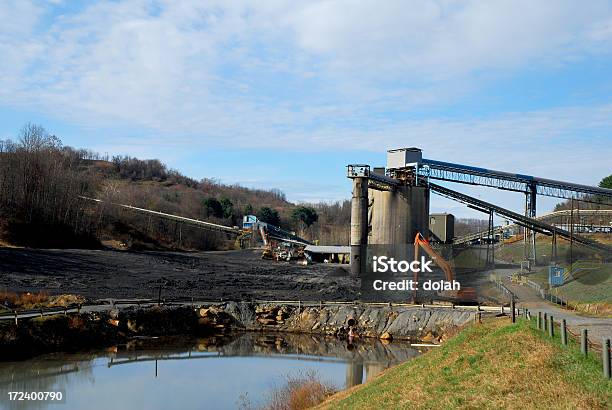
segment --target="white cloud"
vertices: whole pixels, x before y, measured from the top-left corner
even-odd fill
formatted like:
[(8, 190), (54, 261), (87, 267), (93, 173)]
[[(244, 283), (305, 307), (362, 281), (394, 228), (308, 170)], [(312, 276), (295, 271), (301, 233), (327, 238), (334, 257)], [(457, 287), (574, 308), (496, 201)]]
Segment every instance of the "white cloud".
[(604, 39), (595, 35), (585, 40), (585, 34), (598, 30), (612, 10), (609, 2), (590, 2), (588, 7), (575, 1), (537, 2), (525, 0), (491, 1), (438, 1), (386, 2), (368, 1), (354, 2), (346, 0), (342, 1), (311, 3), (290, 16), (290, 26), (296, 33), (299, 44), (305, 49), (329, 56), (330, 63), (352, 68), (356, 65), (366, 71), (405, 73), (418, 73), (425, 76), (451, 76), (476, 70), (511, 67), (532, 62), (544, 62), (583, 47), (588, 40), (599, 41)]
[[(478, 88), (484, 76), (504, 75), (536, 65), (554, 67), (599, 54), (609, 55), (612, 49), (612, 7), (609, 1), (590, 0), (588, 6), (578, 1), (393, 1), (204, 1), (102, 1), (68, 12), (69, 1), (56, 7), (24, 0), (0, 2), (0, 105), (36, 111), (87, 128), (113, 129), (104, 140), (83, 142), (104, 152), (134, 152), (139, 149), (152, 156), (180, 158), (181, 153), (212, 145), (228, 147), (317, 150), (351, 149), (381, 152), (386, 148), (415, 145), (425, 147), (427, 157), (589, 183), (605, 172), (611, 153), (612, 107), (608, 105), (556, 108), (456, 119), (410, 115), (413, 108), (461, 104), (462, 98)], [(309, 189), (325, 197), (326, 187)], [(400, 110), (403, 115), (394, 117), (385, 113)]]
[[(76, 12), (60, 15), (26, 1), (4, 2), (0, 9), (2, 22), (0, 50), (5, 61), (0, 67), (0, 102), (5, 105), (29, 107), (69, 121), (96, 126), (117, 122), (167, 133), (190, 133), (212, 137), (237, 133), (245, 125), (244, 135), (283, 128), (316, 127), (323, 131), (341, 115), (363, 114), (367, 109), (400, 106), (407, 108), (450, 101), (472, 87), (470, 77), (489, 69), (501, 70), (533, 64), (559, 64), (559, 59), (580, 56), (583, 51), (609, 52), (609, 30), (612, 13), (609, 1), (591, 1), (588, 8), (576, 1), (539, 2), (525, 1), (467, 2), (445, 1), (390, 1), (258, 2), (256, 7), (251, 2), (143, 1), (101, 1)], [(275, 141), (279, 136), (273, 132), (268, 138)]]

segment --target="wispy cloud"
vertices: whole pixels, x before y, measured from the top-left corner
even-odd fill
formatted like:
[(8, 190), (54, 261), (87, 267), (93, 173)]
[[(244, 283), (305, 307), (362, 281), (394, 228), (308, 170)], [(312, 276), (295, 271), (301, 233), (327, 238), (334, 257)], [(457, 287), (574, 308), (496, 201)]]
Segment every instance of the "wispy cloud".
[[(161, 157), (171, 144), (173, 157), (204, 146), (317, 150), (345, 149), (379, 151), (392, 147), (411, 145), (427, 147), (426, 156), (512, 170), (531, 171), (555, 177), (551, 172), (580, 181), (583, 176), (603, 172), (611, 156), (612, 110), (610, 102), (586, 106), (554, 107), (481, 115), (418, 114), (423, 110), (460, 105), (465, 98), (497, 77), (538, 66), (555, 69), (597, 56), (612, 56), (612, 3), (603, 0), (539, 2), (519, 0), (490, 2), (441, 0), (389, 1), (196, 1), (153, 0), (77, 2), (10, 0), (0, 3), (0, 106), (36, 111), (84, 128), (113, 129), (103, 139), (83, 142), (105, 151), (134, 151), (134, 146)], [(537, 150), (543, 145), (549, 147), (544, 153)]]
[(504, 70), (528, 64), (559, 64), (569, 57), (579, 58), (590, 52), (610, 52), (612, 10), (608, 1), (592, 1), (587, 8), (575, 1), (543, 2), (510, 1), (492, 2), (415, 1), (411, 2), (258, 2), (256, 8), (252, 2), (148, 1), (101, 1), (78, 10), (8, 1), (0, 8), (3, 63), (0, 67), (0, 97), (3, 104), (33, 107), (74, 122), (102, 126), (112, 121), (144, 127), (154, 131), (195, 136), (204, 139), (230, 135), (247, 137), (260, 130), (274, 140), (287, 129), (323, 129), (338, 124), (341, 117), (349, 124), (368, 109), (378, 113), (391, 106), (407, 109), (425, 104), (442, 104), (462, 89), (466, 79), (488, 69)]

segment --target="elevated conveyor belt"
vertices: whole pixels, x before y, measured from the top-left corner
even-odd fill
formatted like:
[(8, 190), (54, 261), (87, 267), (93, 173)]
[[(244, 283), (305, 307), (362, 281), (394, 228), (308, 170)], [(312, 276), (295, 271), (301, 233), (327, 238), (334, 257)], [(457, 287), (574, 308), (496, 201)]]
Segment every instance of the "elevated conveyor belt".
[[(205, 229), (215, 231), (222, 232), (234, 235), (241, 235), (244, 231), (236, 227), (231, 227), (181, 216), (133, 206), (129, 205), (103, 201), (99, 199), (79, 196), (79, 198), (101, 204), (105, 204), (145, 214), (153, 215), (161, 218), (175, 221)], [(295, 242), (305, 244), (311, 244), (310, 242), (290, 232), (269, 224), (263, 224), (267, 230), (270, 236), (280, 240), (287, 240), (290, 242)]]
[(453, 244), (458, 245), (475, 241), (481, 238), (486, 238), (496, 234), (501, 233), (509, 227), (505, 227), (498, 226), (491, 230), (487, 230), (473, 233), (459, 237), (453, 239)]
[[(574, 227), (581, 227), (612, 228), (612, 210), (588, 210), (574, 210), (572, 216), (572, 211), (568, 210), (554, 211), (536, 217), (535, 220), (546, 222), (552, 225), (570, 225), (570, 217), (574, 218)], [(454, 238), (453, 244), (459, 244), (468, 243), (483, 237), (488, 237), (492, 235), (490, 229), (485, 231), (477, 232)], [(501, 232), (514, 229), (516, 225), (497, 226), (493, 230), (493, 234), (503, 233)]]
[(481, 200), (433, 183), (429, 183), (429, 186), (432, 191), (442, 196), (458, 201), (483, 212), (488, 213), (492, 211), (496, 214), (503, 216), (511, 220), (520, 225), (537, 232), (549, 235), (555, 233), (561, 237), (572, 238), (576, 242), (606, 252), (607, 255), (612, 256), (612, 247), (605, 245), (593, 240), (574, 234), (573, 235), (568, 231), (561, 229), (542, 221), (522, 215), (504, 208), (498, 206)]
[(602, 188), (526, 175), (512, 173), (428, 159), (423, 159), (418, 171), (419, 176), (439, 180), (475, 185), (494, 187), (499, 189), (568, 199), (582, 197), (587, 195), (592, 197), (580, 199), (598, 203), (604, 202), (612, 203), (612, 189)]
[(242, 232), (238, 227), (229, 227), (224, 225), (216, 224), (191, 218), (170, 214), (148, 209), (136, 207), (129, 205), (103, 201), (98, 199), (81, 196), (79, 198), (97, 203), (110, 205), (121, 208), (130, 210), (141, 213), (157, 216), (165, 219), (172, 220), (190, 225), (196, 226), (210, 230), (223, 232), (238, 235)]

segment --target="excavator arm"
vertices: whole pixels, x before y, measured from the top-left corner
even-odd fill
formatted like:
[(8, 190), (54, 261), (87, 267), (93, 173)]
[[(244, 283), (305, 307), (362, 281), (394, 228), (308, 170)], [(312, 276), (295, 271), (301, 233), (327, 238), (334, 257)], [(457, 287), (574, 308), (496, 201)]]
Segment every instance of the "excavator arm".
[[(414, 243), (414, 260), (419, 260), (420, 258), (419, 254), (421, 249), (425, 251), (434, 263), (443, 270), (447, 282), (451, 282), (455, 279), (455, 275), (452, 266), (437, 252), (432, 248), (428, 240), (424, 238), (420, 232), (417, 232)], [(457, 291), (444, 291), (439, 294), (460, 301), (473, 302), (477, 300), (475, 289), (467, 288)], [(418, 283), (418, 273), (414, 272), (414, 281)], [(413, 296), (414, 301), (416, 302), (417, 297), (415, 289)]]
[(450, 264), (437, 252), (432, 248), (428, 241), (424, 238), (420, 232), (417, 232), (414, 243), (415, 250), (414, 254), (415, 256), (414, 260), (419, 260), (419, 249), (421, 248), (425, 251), (435, 264), (441, 268), (445, 274), (446, 279), (449, 283), (454, 280), (454, 273), (452, 268)]

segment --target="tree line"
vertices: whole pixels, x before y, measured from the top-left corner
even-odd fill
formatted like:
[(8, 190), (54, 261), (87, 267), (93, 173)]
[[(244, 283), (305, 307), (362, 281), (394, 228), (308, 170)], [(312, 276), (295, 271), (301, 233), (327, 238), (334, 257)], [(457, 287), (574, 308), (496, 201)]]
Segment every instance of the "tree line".
[[(206, 249), (219, 249), (231, 245), (231, 240), (223, 235), (114, 207), (110, 203), (120, 203), (232, 226), (241, 226), (243, 215), (256, 215), (260, 220), (294, 232), (308, 240), (318, 240), (320, 244), (345, 245), (349, 243), (351, 206), (349, 200), (327, 203), (293, 204), (287, 201), (284, 193), (277, 189), (265, 190), (225, 184), (213, 179), (196, 180), (185, 176), (156, 159), (140, 159), (128, 156), (102, 156), (92, 151), (64, 146), (59, 138), (37, 125), (27, 124), (19, 133), (16, 141), (6, 140), (0, 142), (0, 235), (19, 244), (35, 246), (94, 246), (105, 241), (119, 241), (131, 246)], [(457, 219), (456, 231), (458, 235), (483, 228), (486, 221)], [(105, 202), (97, 204), (82, 198), (99, 198)]]
[(49, 230), (54, 230), (58, 236), (58, 243), (67, 231), (74, 238), (89, 238), (95, 229), (94, 222), (84, 211), (81, 196), (91, 195), (98, 191), (100, 181), (89, 173), (82, 170), (82, 161), (96, 157), (91, 152), (63, 146), (58, 137), (49, 134), (40, 126), (28, 124), (21, 131), (17, 142), (6, 140), (0, 141), (0, 211), (2, 215), (2, 231), (14, 234), (17, 241), (23, 240), (22, 236), (31, 236), (35, 242)]
[[(133, 246), (208, 249), (225, 248), (232, 241), (221, 234), (181, 225), (175, 222), (151, 217), (116, 207), (111, 203), (121, 203), (223, 224), (240, 226), (244, 215), (254, 214), (262, 221), (307, 235), (310, 240), (329, 227), (346, 219), (342, 217), (334, 219), (333, 205), (297, 206), (288, 202), (283, 192), (276, 189), (266, 190), (223, 184), (216, 180), (206, 178), (198, 181), (185, 176), (156, 159), (140, 159), (128, 156), (102, 156), (92, 151), (65, 146), (58, 137), (49, 133), (40, 125), (26, 124), (14, 140), (0, 140), (0, 236), (18, 244), (46, 247), (96, 246), (105, 241), (123, 242)], [(104, 202), (97, 204), (83, 198), (98, 198)], [(329, 240), (347, 242), (349, 238), (333, 238), (329, 235)]]
[[(573, 206), (582, 209), (592, 210), (603, 209), (612, 209), (612, 199), (596, 195), (584, 195), (584, 196), (575, 198)], [(557, 204), (554, 209), (554, 211), (569, 210), (572, 208), (572, 200), (570, 199)], [(612, 189), (612, 174), (603, 178), (598, 185), (601, 188)]]

